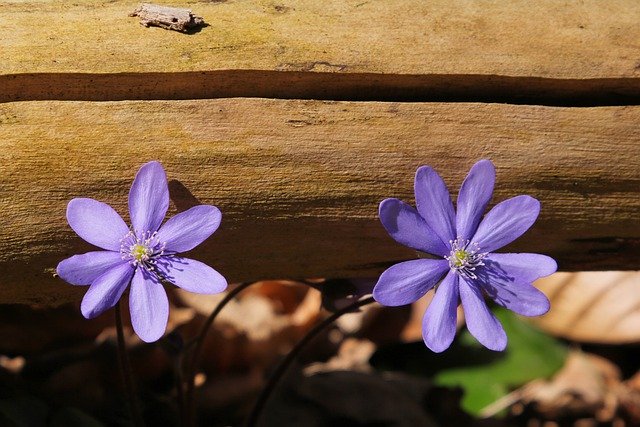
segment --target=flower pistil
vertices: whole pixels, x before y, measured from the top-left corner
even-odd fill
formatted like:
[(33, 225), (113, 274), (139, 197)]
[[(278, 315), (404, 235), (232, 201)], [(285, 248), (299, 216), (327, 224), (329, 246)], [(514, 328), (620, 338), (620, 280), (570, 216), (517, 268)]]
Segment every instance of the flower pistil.
[(157, 258), (163, 255), (166, 244), (159, 241), (157, 237), (157, 232), (148, 232), (150, 231), (139, 232), (129, 231), (121, 240), (120, 252), (123, 260), (129, 260), (133, 266), (140, 266), (149, 271), (154, 271)]
[(471, 242), (467, 239), (461, 239), (459, 236), (457, 239), (450, 241), (451, 249), (450, 255), (444, 257), (449, 263), (451, 269), (461, 276), (467, 278), (476, 279), (477, 277), (474, 272), (477, 267), (484, 265), (483, 259), (489, 254), (486, 252), (481, 252), (481, 249), (477, 243)]

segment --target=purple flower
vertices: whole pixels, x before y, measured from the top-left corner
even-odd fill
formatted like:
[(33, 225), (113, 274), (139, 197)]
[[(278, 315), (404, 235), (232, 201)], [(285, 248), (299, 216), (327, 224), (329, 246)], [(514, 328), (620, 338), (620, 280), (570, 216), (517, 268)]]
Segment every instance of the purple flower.
[(489, 349), (500, 351), (506, 347), (507, 337), (501, 325), (485, 304), (483, 295), (487, 295), (498, 304), (521, 315), (535, 316), (547, 313), (550, 304), (545, 295), (531, 285), (534, 280), (552, 274), (558, 267), (552, 258), (543, 255), (527, 253), (492, 253), (516, 239), (529, 229), (539, 215), (540, 205), (536, 199), (525, 195), (514, 197), (497, 204), (482, 218), (483, 213), (492, 196), (495, 179), (495, 168), (489, 160), (482, 160), (474, 165), (462, 185), (457, 202), (457, 214), (454, 209), (449, 193), (442, 179), (431, 167), (425, 166), (418, 168), (415, 179), (415, 193), (417, 210), (397, 199), (382, 200), (379, 209), (380, 220), (387, 231), (396, 241), (414, 249), (433, 255), (436, 259), (419, 259), (396, 264), (382, 273), (373, 291), (374, 298), (383, 305), (396, 306), (413, 303), (438, 284), (434, 297), (423, 318), (422, 330), (425, 343), (433, 352), (441, 352), (449, 347), (456, 333), (456, 319), (458, 300), (462, 302), (468, 330), (478, 341)]
[(60, 262), (57, 267), (57, 273), (64, 280), (74, 285), (90, 285), (81, 303), (81, 312), (87, 319), (96, 317), (117, 303), (129, 284), (131, 284), (129, 299), (132, 325), (138, 336), (146, 342), (153, 342), (160, 338), (166, 329), (169, 307), (168, 298), (161, 282), (165, 281), (191, 292), (209, 294), (222, 292), (227, 286), (226, 278), (212, 268), (198, 261), (176, 255), (181, 252), (189, 251), (209, 237), (220, 226), (221, 212), (215, 206), (201, 205), (193, 207), (171, 218), (161, 226), (169, 205), (169, 195), (166, 175), (160, 163), (150, 162), (141, 167), (136, 176), (129, 193), (129, 209), (132, 227), (128, 227), (118, 213), (107, 204), (88, 198), (76, 198), (70, 201), (67, 208), (67, 220), (74, 231), (86, 241), (105, 250), (73, 256)]

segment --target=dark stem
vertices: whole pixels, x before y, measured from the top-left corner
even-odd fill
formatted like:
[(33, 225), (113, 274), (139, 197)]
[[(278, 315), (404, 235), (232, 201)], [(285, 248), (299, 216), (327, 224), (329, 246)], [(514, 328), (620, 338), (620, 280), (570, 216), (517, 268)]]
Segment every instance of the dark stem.
[(262, 411), (269, 398), (280, 380), (292, 363), (309, 342), (310, 342), (321, 332), (332, 324), (336, 320), (343, 315), (347, 313), (352, 312), (358, 308), (371, 303), (375, 301), (372, 296), (348, 305), (342, 309), (337, 311), (312, 328), (292, 349), (279, 364), (268, 379), (267, 383), (255, 403), (244, 425), (246, 427), (255, 427), (259, 419)]
[(183, 362), (182, 351), (177, 356), (175, 362), (174, 371), (175, 369), (175, 377), (177, 400), (180, 416), (183, 423), (185, 423), (187, 419), (185, 401), (184, 379), (182, 366)]
[(138, 405), (133, 382), (131, 366), (126, 348), (122, 322), (121, 307), (121, 301), (119, 301), (115, 306), (115, 319), (117, 334), (118, 352), (121, 371), (125, 387), (127, 406), (130, 414), (131, 420), (136, 427), (144, 427), (144, 422)]
[(211, 313), (202, 326), (197, 336), (193, 342), (195, 346), (188, 371), (186, 389), (186, 416), (185, 425), (190, 426), (194, 425), (195, 419), (195, 401), (194, 397), (195, 379), (196, 372), (201, 360), (205, 339), (209, 331), (211, 326), (218, 315), (226, 305), (242, 291), (255, 282), (243, 282), (232, 290), (228, 292), (226, 296), (222, 299)]

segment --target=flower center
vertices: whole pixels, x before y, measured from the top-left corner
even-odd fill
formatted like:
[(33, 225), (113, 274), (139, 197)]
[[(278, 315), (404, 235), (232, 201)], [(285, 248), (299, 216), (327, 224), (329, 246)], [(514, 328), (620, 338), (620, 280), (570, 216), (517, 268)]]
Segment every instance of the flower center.
[(138, 263), (143, 262), (148, 260), (153, 253), (152, 249), (140, 244), (134, 244), (131, 251), (131, 255)]
[(163, 255), (166, 244), (159, 241), (156, 232), (152, 233), (148, 231), (140, 232), (129, 231), (121, 240), (120, 254), (123, 260), (128, 260), (134, 266), (140, 266), (145, 269), (151, 271), (155, 269), (155, 265), (158, 258)]
[(475, 273), (476, 268), (484, 265), (483, 259), (489, 254), (486, 252), (480, 252), (480, 248), (476, 242), (472, 243), (468, 240), (459, 238), (450, 242), (451, 246), (450, 256), (444, 256), (448, 261), (451, 269), (461, 276), (468, 278), (475, 279), (478, 277)]
[(453, 263), (455, 267), (461, 267), (467, 263), (469, 259), (470, 255), (467, 251), (461, 249), (459, 250), (453, 251), (451, 262)]

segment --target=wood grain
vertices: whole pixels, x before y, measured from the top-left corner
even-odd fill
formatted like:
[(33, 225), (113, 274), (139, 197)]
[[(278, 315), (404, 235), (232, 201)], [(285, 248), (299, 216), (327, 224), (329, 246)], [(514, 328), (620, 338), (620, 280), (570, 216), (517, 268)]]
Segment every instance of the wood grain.
[(547, 253), (557, 258), (562, 270), (637, 269), (640, 240), (640, 107), (561, 108), (469, 103), (382, 103), (228, 99), (197, 101), (61, 102), (19, 102), (0, 105), (0, 199), (3, 219), (0, 234), (0, 302), (58, 303), (78, 297), (80, 290), (52, 276), (56, 264), (65, 257), (92, 249), (74, 234), (65, 221), (65, 206), (72, 197), (92, 197), (111, 204), (126, 218), (126, 201), (130, 183), (141, 164), (153, 159), (161, 160), (169, 176), (172, 201), (171, 214), (197, 203), (215, 204), (223, 210), (222, 228), (191, 255), (216, 267), (232, 281), (258, 278), (375, 276), (391, 263), (417, 256), (388, 237), (377, 219), (377, 205), (384, 197), (397, 197), (413, 203), (413, 176), (418, 165), (429, 164), (441, 172), (454, 195), (469, 167), (480, 158), (491, 158), (497, 166), (498, 180), (494, 202), (519, 194), (530, 194), (542, 201), (542, 212), (537, 225), (508, 250)]
[(138, 3), (118, 0), (82, 2), (67, 0), (1, 1), (0, 6), (0, 101), (50, 99), (108, 100), (245, 96), (289, 97), (323, 99), (343, 99), (373, 96), (389, 100), (437, 97), (452, 99), (516, 99), (562, 102), (561, 98), (574, 97), (582, 103), (596, 98), (596, 104), (637, 103), (640, 96), (640, 25), (640, 3), (634, 0), (587, 1), (464, 1), (346, 0), (166, 1), (162, 4), (191, 8), (209, 24), (199, 32), (189, 35), (143, 27), (129, 15)]

